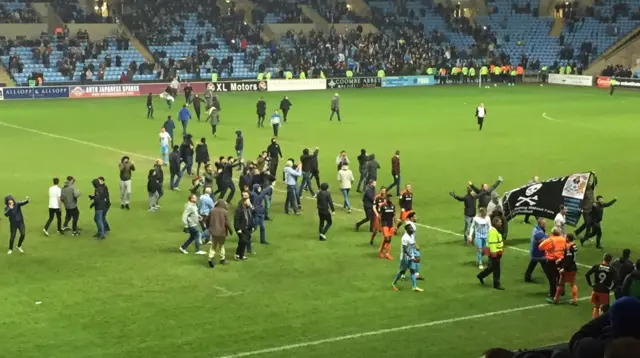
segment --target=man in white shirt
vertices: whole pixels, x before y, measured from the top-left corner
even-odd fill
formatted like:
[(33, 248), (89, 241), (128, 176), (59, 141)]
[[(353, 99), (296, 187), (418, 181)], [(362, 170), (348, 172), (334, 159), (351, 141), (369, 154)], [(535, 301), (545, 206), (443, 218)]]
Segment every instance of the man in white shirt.
[(57, 230), (59, 234), (64, 234), (62, 229), (61, 212), (61, 189), (59, 186), (59, 178), (55, 177), (57, 178), (53, 178), (53, 186), (50, 187), (48, 191), (49, 199), (49, 204), (48, 208), (49, 216), (47, 221), (43, 229), (44, 235), (49, 236), (48, 230), (53, 220), (54, 216), (56, 217), (57, 225)]
[(343, 207), (351, 214), (351, 206), (349, 200), (349, 194), (352, 184), (355, 179), (352, 171), (348, 167), (348, 165), (343, 165), (340, 171), (338, 172), (337, 179), (340, 183), (340, 190), (343, 194), (344, 202)]
[(556, 216), (554, 220), (554, 226), (560, 230), (563, 237), (564, 236), (566, 235), (565, 227), (566, 225), (566, 215), (567, 211), (564, 205), (560, 205), (560, 210), (558, 214)]
[(469, 243), (474, 243), (476, 247), (477, 251), (477, 262), (479, 269), (484, 270), (482, 258), (483, 259), (484, 250), (487, 246), (488, 235), (491, 227), (491, 222), (490, 218), (487, 214), (487, 209), (480, 207), (478, 215), (473, 218), (473, 219), (468, 238)]
[(162, 128), (160, 133), (159, 135), (161, 148), (161, 152), (164, 164), (169, 162), (168, 154), (169, 156), (169, 144), (171, 140), (171, 136), (166, 132), (165, 128)]
[(479, 130), (481, 131), (483, 127), (484, 120), (486, 113), (486, 108), (485, 108), (483, 103), (480, 103), (480, 104), (476, 109), (475, 117), (477, 118), (477, 123), (479, 126)]

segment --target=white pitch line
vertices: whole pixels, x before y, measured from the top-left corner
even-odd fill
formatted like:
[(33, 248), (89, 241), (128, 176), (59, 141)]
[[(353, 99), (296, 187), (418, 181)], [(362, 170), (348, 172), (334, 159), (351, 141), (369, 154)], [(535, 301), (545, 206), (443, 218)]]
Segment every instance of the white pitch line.
[[(12, 128), (26, 131), (54, 138), (61, 139), (110, 151), (119, 153), (128, 154), (140, 158), (150, 160), (156, 160), (156, 158), (145, 155), (127, 151), (95, 143), (77, 139), (70, 137), (55, 134), (41, 131), (16, 125), (0, 122), (0, 125)], [(431, 230), (457, 236), (461, 236), (462, 234), (453, 231), (432, 226), (419, 223), (415, 223), (419, 226)], [(518, 251), (528, 253), (529, 250), (511, 246), (506, 246), (509, 248)], [(274, 190), (282, 193), (286, 193), (286, 191), (274, 188)], [(364, 210), (357, 208), (351, 208), (355, 211), (363, 212)], [(579, 266), (590, 268), (591, 266), (578, 263)], [(542, 116), (553, 121), (552, 117), (547, 117), (545, 112)], [(344, 207), (340, 204), (333, 204), (338, 207)], [(313, 199), (308, 197), (301, 197), (304, 199)]]
[(543, 114), (542, 112), (542, 117), (548, 120), (553, 121), (564, 122), (564, 121), (556, 119), (547, 115), (545, 111)]
[[(218, 358), (238, 358), (286, 351), (320, 345), (373, 336), (415, 329), (437, 326), (464, 321), (472, 320), (518, 312), (542, 308), (552, 306), (551, 304), (545, 303), (491, 312), (441, 320), (425, 322), (417, 324), (396, 327), (384, 329), (334, 337), (318, 340), (285, 345), (264, 349), (237, 353), (215, 357)], [(591, 298), (590, 297), (583, 297), (578, 299), (580, 302)]]

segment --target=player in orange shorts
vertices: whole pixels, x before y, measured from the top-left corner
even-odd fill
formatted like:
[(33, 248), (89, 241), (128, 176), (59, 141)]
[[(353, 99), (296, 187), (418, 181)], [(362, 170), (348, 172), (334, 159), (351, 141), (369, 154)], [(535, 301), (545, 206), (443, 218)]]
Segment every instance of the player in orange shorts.
[(377, 233), (381, 231), (380, 218), (380, 209), (381, 205), (385, 202), (387, 194), (386, 188), (382, 187), (379, 194), (375, 196), (374, 202), (373, 209), (372, 230), (370, 241), (370, 245), (373, 246), (375, 237), (376, 237)]
[(413, 212), (413, 193), (411, 189), (411, 185), (407, 184), (402, 192), (401, 192), (399, 200), (399, 205), (401, 209), (400, 220), (397, 225), (396, 229), (399, 229), (404, 223), (407, 220), (409, 213)]
[(575, 234), (569, 233), (566, 237), (567, 246), (566, 246), (563, 259), (559, 260), (558, 265), (560, 269), (560, 277), (555, 296), (553, 299), (553, 303), (559, 303), (559, 299), (565, 288), (565, 284), (569, 284), (571, 286), (572, 300), (570, 304), (577, 305), (578, 291), (576, 283), (577, 266), (575, 260), (576, 254), (578, 250), (577, 246), (573, 242), (575, 238)]
[(391, 260), (390, 249), (391, 240), (395, 232), (395, 206), (391, 200), (391, 196), (387, 195), (386, 199), (380, 207), (379, 211), (380, 213), (380, 219), (382, 226), (383, 242), (382, 242), (379, 250), (379, 254), (381, 258), (385, 258)]
[[(612, 255), (605, 253), (602, 263), (595, 265), (587, 272), (585, 276), (588, 283), (593, 289), (593, 292), (591, 296), (591, 302), (593, 305), (593, 310), (592, 317), (595, 318), (599, 316), (601, 307), (610, 303), (610, 292), (614, 285), (616, 276), (615, 269), (611, 267)], [(593, 275), (595, 279), (595, 283), (593, 285), (591, 278)]]

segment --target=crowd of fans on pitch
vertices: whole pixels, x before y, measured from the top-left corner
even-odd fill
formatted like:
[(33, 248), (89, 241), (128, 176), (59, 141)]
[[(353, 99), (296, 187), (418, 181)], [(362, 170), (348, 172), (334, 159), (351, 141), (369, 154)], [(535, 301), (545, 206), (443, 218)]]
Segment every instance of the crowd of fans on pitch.
[(11, 10), (4, 4), (0, 2), (0, 24), (13, 24), (38, 23), (39, 21), (36, 11), (28, 3), (23, 9), (19, 9)]

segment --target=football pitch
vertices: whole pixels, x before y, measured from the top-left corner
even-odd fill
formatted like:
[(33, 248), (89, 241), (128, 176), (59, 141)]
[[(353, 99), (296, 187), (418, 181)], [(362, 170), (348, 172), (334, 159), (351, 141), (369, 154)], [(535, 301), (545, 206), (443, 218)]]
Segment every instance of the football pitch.
[[(585, 266), (598, 263), (604, 253), (589, 243), (578, 253), (580, 306), (546, 305), (547, 283), (539, 267), (535, 272), (536, 285), (523, 283), (531, 228), (518, 217), (512, 220), (502, 270), (503, 292), (481, 286), (476, 279), (475, 250), (462, 244), (463, 208), (448, 192), (463, 194), (467, 181), (492, 184), (500, 174), (505, 178), (498, 193), (519, 187), (536, 174), (542, 179), (593, 170), (600, 180), (595, 193), (620, 202), (605, 211), (603, 247), (617, 257), (623, 248), (632, 248), (634, 260), (640, 251), (634, 210), (640, 198), (636, 175), (640, 174), (640, 127), (637, 92), (619, 91), (611, 98), (606, 90), (530, 85), (497, 88), (445, 87), (397, 89), (345, 90), (340, 91), (342, 122), (328, 122), (331, 92), (251, 93), (220, 94), (221, 116), (217, 139), (210, 135), (210, 125), (192, 120), (188, 128), (196, 140), (206, 136), (211, 158), (232, 155), (236, 129), (244, 132), (246, 158), (253, 159), (270, 143), (271, 128), (256, 128), (255, 101), (263, 94), (271, 111), (286, 94), (293, 104), (288, 124), (281, 129), (279, 141), (285, 158), (298, 158), (303, 148), (319, 147), (321, 180), (329, 183), (335, 204), (342, 204), (335, 172), (335, 157), (345, 149), (353, 164), (362, 147), (375, 154), (381, 164), (378, 185), (391, 184), (390, 160), (395, 150), (401, 150), (402, 182), (412, 184), (418, 221), (417, 241), (422, 252), (423, 293), (412, 293), (409, 280), (400, 283), (400, 292), (392, 292), (390, 285), (399, 262), (380, 259), (365, 230), (355, 233), (352, 227), (364, 214), (356, 209), (351, 215), (338, 208), (326, 243), (318, 241), (315, 202), (309, 197), (303, 199), (303, 216), (284, 216), (284, 184), (277, 182), (272, 211), (274, 220), (267, 223), (268, 248), (259, 244), (254, 234), (254, 251), (249, 260), (209, 269), (203, 256), (179, 254), (178, 247), (186, 238), (180, 221), (189, 181), (183, 178), (181, 192), (166, 191), (159, 212), (147, 212), (146, 174), (159, 154), (158, 131), (169, 113), (176, 119), (182, 95), (171, 112), (157, 96), (155, 120), (146, 120), (145, 98), (0, 102), (0, 142), (3, 146), (0, 194), (33, 199), (23, 210), (27, 226), (26, 253), (0, 256), (0, 350), (5, 357), (320, 357), (478, 357), (489, 347), (528, 348), (566, 341), (590, 317), (589, 290), (583, 278)], [(51, 178), (73, 175), (83, 196), (79, 200), (81, 236), (43, 236)], [(104, 241), (94, 241), (93, 211), (89, 209), (90, 181), (97, 176), (105, 176), (113, 204), (108, 216), (112, 231)], [(135, 163), (131, 211), (119, 210), (117, 163), (126, 152)], [(482, 101), (488, 110), (483, 132), (478, 132), (473, 113)], [(2, 242), (8, 242), (8, 222), (0, 222)], [(350, 203), (361, 209), (361, 197), (353, 189)], [(232, 257), (237, 239), (228, 238), (227, 255)], [(391, 243), (394, 256), (400, 254), (399, 236)]]

